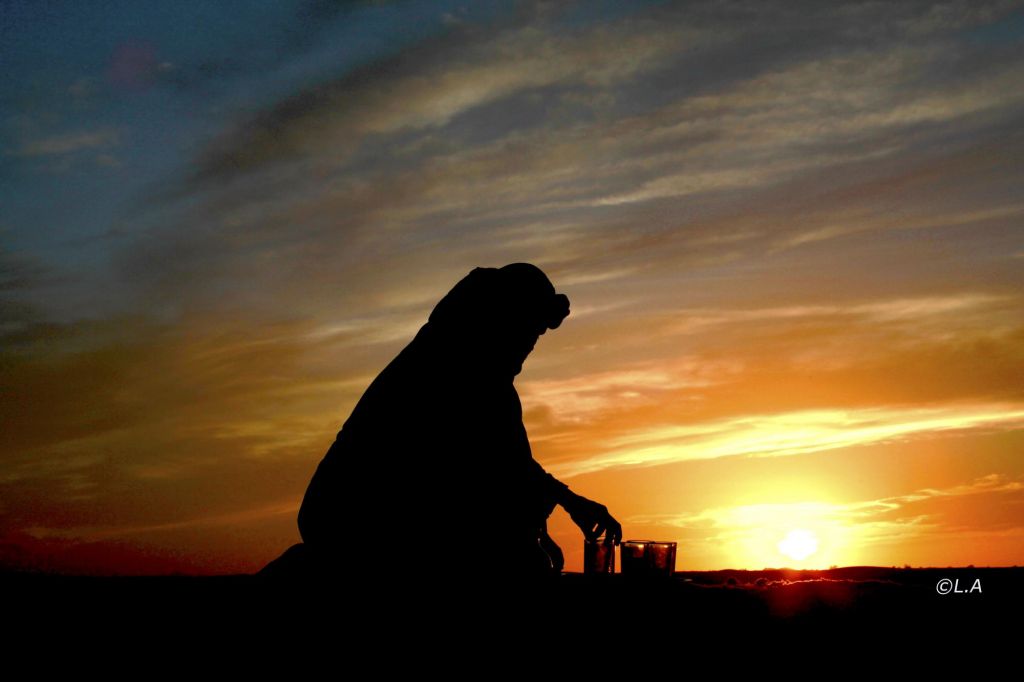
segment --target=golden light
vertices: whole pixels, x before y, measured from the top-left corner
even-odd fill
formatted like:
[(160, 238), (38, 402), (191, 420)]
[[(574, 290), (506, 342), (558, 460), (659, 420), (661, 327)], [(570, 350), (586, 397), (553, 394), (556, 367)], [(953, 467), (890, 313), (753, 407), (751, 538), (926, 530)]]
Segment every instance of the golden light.
[(803, 529), (793, 529), (778, 544), (778, 548), (781, 553), (797, 561), (803, 561), (812, 555), (817, 551), (819, 543), (817, 538), (813, 532)]
[(823, 500), (814, 502), (766, 503), (713, 508), (682, 520), (683, 526), (708, 528), (707, 541), (719, 548), (720, 554), (714, 557), (713, 564), (755, 570), (783, 566), (805, 569), (826, 568), (831, 565), (855, 565), (860, 559), (864, 547), (872, 542), (880, 531), (871, 524), (860, 523), (862, 511), (858, 503), (846, 504)]

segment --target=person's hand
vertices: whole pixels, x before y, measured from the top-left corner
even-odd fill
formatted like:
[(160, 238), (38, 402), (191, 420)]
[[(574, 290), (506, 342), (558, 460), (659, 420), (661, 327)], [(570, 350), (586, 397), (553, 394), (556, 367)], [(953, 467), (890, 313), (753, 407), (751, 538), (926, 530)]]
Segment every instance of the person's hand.
[(622, 532), (621, 524), (611, 516), (607, 508), (601, 504), (576, 494), (572, 499), (567, 501), (563, 506), (575, 524), (582, 530), (585, 537), (589, 540), (593, 540), (605, 533), (605, 542), (617, 545), (621, 542)]

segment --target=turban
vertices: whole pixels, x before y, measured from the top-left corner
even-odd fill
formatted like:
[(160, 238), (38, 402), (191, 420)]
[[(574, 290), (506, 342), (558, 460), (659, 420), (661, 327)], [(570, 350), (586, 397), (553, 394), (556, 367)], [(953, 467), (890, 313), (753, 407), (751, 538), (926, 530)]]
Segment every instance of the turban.
[(435, 307), (429, 318), (431, 325), (449, 328), (459, 328), (481, 325), (489, 325), (508, 320), (527, 322), (534, 321), (542, 324), (548, 329), (557, 329), (569, 312), (569, 301), (566, 295), (557, 293), (545, 274), (536, 266), (526, 263), (515, 263), (499, 268), (475, 268), (457, 284)]

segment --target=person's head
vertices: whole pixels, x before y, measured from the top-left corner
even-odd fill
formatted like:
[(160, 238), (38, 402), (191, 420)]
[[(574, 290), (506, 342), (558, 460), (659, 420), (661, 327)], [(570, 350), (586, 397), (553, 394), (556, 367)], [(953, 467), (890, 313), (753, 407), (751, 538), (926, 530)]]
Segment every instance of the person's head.
[(499, 268), (476, 268), (460, 281), (436, 306), (430, 317), (430, 324), (446, 335), (460, 340), (461, 352), (470, 354), (466, 360), (477, 366), (490, 367), (503, 374), (516, 375), (540, 336), (548, 329), (557, 329), (569, 312), (569, 300), (564, 294), (559, 294), (543, 272), (531, 263), (515, 263)]

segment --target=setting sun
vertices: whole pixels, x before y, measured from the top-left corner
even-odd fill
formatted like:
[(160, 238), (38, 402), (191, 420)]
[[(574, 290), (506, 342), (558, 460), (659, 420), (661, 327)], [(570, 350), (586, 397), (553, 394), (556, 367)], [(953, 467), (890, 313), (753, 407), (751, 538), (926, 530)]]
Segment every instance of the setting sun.
[(814, 533), (810, 531), (802, 529), (796, 529), (789, 532), (784, 539), (778, 543), (778, 548), (781, 553), (797, 561), (802, 561), (815, 553), (818, 548), (818, 540)]

